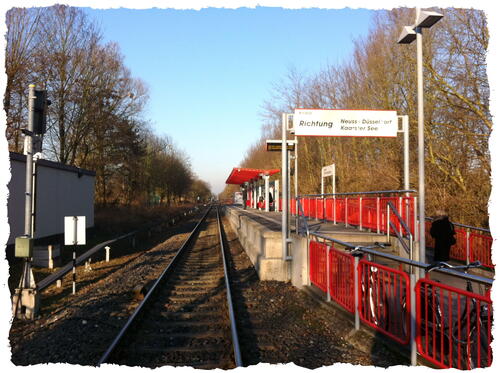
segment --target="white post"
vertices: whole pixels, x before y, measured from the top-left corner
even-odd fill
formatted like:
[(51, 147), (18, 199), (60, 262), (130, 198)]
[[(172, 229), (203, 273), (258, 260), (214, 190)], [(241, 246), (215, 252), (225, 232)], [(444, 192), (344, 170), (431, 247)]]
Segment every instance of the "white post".
[(405, 116), (400, 116), (402, 120), (402, 130), (403, 134), (404, 152), (403, 166), (404, 174), (404, 181), (403, 179), (404, 184), (403, 188), (408, 191), (410, 186), (409, 177), (409, 122), (408, 115), (403, 115)]
[(287, 135), (287, 114), (282, 112), (282, 260), (286, 260), (288, 253), (288, 244), (287, 240), (288, 236), (288, 221), (289, 199), (289, 192), (288, 177), (289, 173), (288, 168)]
[(347, 202), (348, 200), (346, 196), (345, 198), (345, 227), (349, 226), (348, 225), (348, 207)]
[(410, 316), (410, 332), (411, 354), (411, 365), (416, 367), (417, 363), (417, 355), (416, 332), (416, 304), (415, 306), (416, 299), (415, 292), (416, 278), (415, 274), (411, 273), (410, 276), (410, 301), (411, 305)]
[[(405, 116), (401, 116), (402, 120), (403, 133), (404, 145), (404, 163), (403, 167), (404, 173), (404, 186), (403, 186), (405, 190), (409, 190), (410, 186), (409, 158), (409, 120), (408, 115), (403, 115)], [(409, 212), (410, 208), (409, 201), (410, 194), (409, 192), (405, 194), (407, 198), (405, 202), (406, 212), (406, 222), (409, 228), (410, 226), (410, 216)]]
[(390, 236), (390, 208), (388, 203), (387, 205), (386, 223), (387, 233), (387, 239), (389, 242)]
[(329, 302), (331, 301), (330, 288), (330, 264), (329, 257), (330, 247), (331, 246), (327, 245), (326, 256), (326, 267), (327, 267), (326, 271), (327, 289), (327, 302)]
[(280, 196), (279, 180), (276, 180), (275, 183), (275, 195), (274, 199), (275, 203), (275, 211), (279, 212)]
[(380, 234), (380, 201), (380, 197), (377, 197), (376, 204), (377, 214), (377, 234)]
[(49, 269), (53, 269), (53, 249), (52, 245), (48, 245), (48, 267)]
[(359, 229), (361, 232), (362, 228), (362, 197), (359, 197), (359, 223), (360, 221)]
[(105, 261), (108, 262), (109, 262), (110, 258), (110, 248), (111, 247), (107, 246), (105, 248)]
[[(414, 250), (414, 257), (415, 261), (420, 261), (420, 247), (421, 245), (419, 241), (420, 240), (419, 227), (417, 217), (417, 197), (414, 197), (414, 227), (415, 231), (414, 238), (417, 241), (418, 245), (418, 250)], [(417, 281), (420, 278), (424, 276), (424, 272), (419, 270), (418, 268), (415, 268), (416, 273), (417, 277)], [(424, 239), (425, 241), (425, 237), (424, 235)]]
[(355, 255), (354, 262), (355, 260), (354, 267), (354, 294), (355, 322), (355, 330), (359, 330), (360, 328), (359, 306), (359, 278), (358, 271), (359, 261), (359, 257)]
[(335, 164), (332, 164), (332, 193), (335, 194), (336, 192), (336, 168)]
[[(402, 213), (402, 198), (400, 195), (399, 200), (399, 214), (401, 218), (403, 214)], [(400, 233), (402, 236), (403, 232), (403, 226), (400, 224), (399, 223), (400, 229)]]
[(334, 194), (333, 201), (333, 210), (334, 218), (334, 222), (335, 226), (337, 224), (336, 209), (336, 198)]
[(268, 212), (270, 211), (269, 206), (269, 175), (264, 175), (263, 177), (265, 182), (265, 186), (264, 190), (265, 196), (265, 211)]
[[(419, 184), (418, 194), (419, 202), (418, 206), (419, 214), (419, 223), (420, 227), (419, 236), (419, 261), (426, 263), (425, 225), (425, 161), (424, 130), (424, 92), (423, 81), (422, 32), (421, 27), (415, 27), (417, 46), (417, 96), (418, 130), (418, 154)], [(416, 16), (416, 20), (418, 20), (420, 13), (420, 8), (417, 8)]]
[(471, 229), (467, 228), (466, 235), (466, 263), (467, 265), (470, 264), (470, 240), (469, 242), (470, 234), (470, 230)]
[(74, 295), (76, 292), (76, 253), (77, 252), (73, 251), (73, 265), (72, 272), (73, 276), (72, 287), (72, 294)]
[(262, 197), (262, 187), (259, 183), (258, 188), (258, 195), (257, 200), (258, 202), (256, 203), (260, 202), (260, 198)]
[(297, 198), (299, 194), (298, 185), (298, 140), (297, 136), (294, 136), (295, 143), (294, 166), (294, 182), (295, 206), (296, 206), (295, 210), (296, 220), (298, 217), (298, 202)]
[(323, 171), (320, 172), (322, 172), (321, 177), (321, 195), (325, 194), (324, 193), (324, 182)]

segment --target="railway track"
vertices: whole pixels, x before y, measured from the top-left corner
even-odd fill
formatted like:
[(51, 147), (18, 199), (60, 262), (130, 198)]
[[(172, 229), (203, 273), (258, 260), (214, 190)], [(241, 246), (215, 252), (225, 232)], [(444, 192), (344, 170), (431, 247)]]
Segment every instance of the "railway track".
[(230, 290), (230, 284), (224, 251), (222, 228), (218, 208), (210, 207), (175, 256), (145, 295), (144, 298), (98, 362), (98, 365), (105, 363), (113, 363), (125, 365), (155, 367), (167, 365), (174, 366), (190, 366), (207, 369), (217, 368), (230, 369), (241, 365), (241, 359)]

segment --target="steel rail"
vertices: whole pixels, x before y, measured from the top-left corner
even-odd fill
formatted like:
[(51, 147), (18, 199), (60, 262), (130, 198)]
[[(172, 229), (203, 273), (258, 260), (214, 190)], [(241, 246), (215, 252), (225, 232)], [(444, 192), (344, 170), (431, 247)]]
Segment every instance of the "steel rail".
[(99, 366), (106, 362), (131, 325), (137, 317), (159, 284), (177, 261), (181, 254), (191, 241), (194, 236), (198, 231), (201, 225), (205, 220), (212, 207), (210, 205), (205, 213), (181, 247), (177, 252), (174, 257), (160, 275), (149, 290), (127, 321), (106, 351), (101, 357), (97, 364)]
[[(105, 247), (120, 240), (124, 239), (137, 233), (139, 231), (134, 231), (115, 238), (101, 243), (88, 250), (84, 253), (76, 258), (76, 265), (80, 264), (100, 250)], [(73, 266), (73, 261), (70, 261), (60, 269), (56, 272), (46, 277), (38, 283), (36, 288), (39, 292), (43, 290), (72, 270)]]
[(234, 313), (234, 309), (232, 300), (230, 283), (229, 278), (228, 264), (227, 263), (225, 253), (225, 246), (223, 237), (222, 233), (223, 229), (222, 222), (219, 213), (219, 206), (216, 210), (217, 214), (217, 220), (219, 233), (219, 237), (221, 249), (224, 271), (224, 275), (226, 287), (227, 299), (228, 310), (231, 326), (231, 331), (233, 346), (234, 354), (234, 358), (236, 367), (242, 367), (242, 360), (240, 348), (238, 335), (236, 325), (236, 321)]
[[(488, 229), (477, 227), (472, 226), (458, 223), (454, 222), (450, 222), (455, 226), (471, 229), (480, 231), (491, 234), (491, 231)], [(426, 217), (425, 221), (431, 221), (434, 219), (431, 217)]]
[(415, 193), (418, 191), (414, 190), (410, 190), (394, 190), (376, 191), (360, 192), (338, 193), (328, 193), (320, 194), (307, 194), (298, 196), (295, 198), (312, 197), (336, 196), (360, 195), (386, 194)]

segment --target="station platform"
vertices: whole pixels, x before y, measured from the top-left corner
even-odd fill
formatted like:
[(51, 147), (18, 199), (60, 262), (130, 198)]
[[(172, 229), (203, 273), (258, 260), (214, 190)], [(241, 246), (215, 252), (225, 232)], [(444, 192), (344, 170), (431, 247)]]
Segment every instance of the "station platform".
[[(386, 235), (369, 232), (360, 230), (354, 227), (348, 226), (344, 224), (334, 224), (330, 222), (308, 219), (309, 231), (326, 235), (354, 245), (366, 246), (371, 245), (375, 242), (386, 242)], [(242, 215), (247, 216), (273, 230), (281, 233), (282, 216), (281, 212), (268, 212), (252, 209), (243, 209), (242, 207), (233, 205), (231, 208), (237, 210)], [(296, 221), (296, 216), (290, 216), (291, 233), (295, 233)]]
[[(291, 281), (297, 287), (307, 286), (308, 282), (308, 256), (307, 241), (305, 237), (297, 234), (295, 230), (296, 224), (294, 215), (290, 217), (291, 234), (292, 238), (292, 261), (282, 261), (281, 212), (268, 212), (252, 209), (245, 209), (237, 205), (228, 205), (226, 211), (232, 226), (237, 233), (241, 243), (254, 265), (261, 280)], [(408, 258), (406, 253), (395, 237), (390, 237), (389, 242), (386, 235), (360, 230), (356, 227), (348, 226), (342, 223), (337, 224), (311, 219), (307, 220), (310, 232), (316, 232), (337, 239), (355, 246), (369, 246), (376, 242), (392, 243), (390, 247), (376, 250)], [(437, 272), (431, 272), (431, 279), (453, 286), (464, 289), (466, 284), (464, 280)], [(375, 256), (369, 259), (375, 262), (393, 268), (400, 268), (399, 263), (381, 257)], [(494, 277), (494, 271), (478, 269), (472, 269), (468, 273), (490, 278)], [(428, 247), (426, 251), (426, 263), (433, 263), (433, 248)], [(449, 263), (454, 265), (463, 264), (458, 262), (450, 261)], [(479, 294), (485, 291), (476, 285)], [(410, 268), (404, 268), (407, 273)]]

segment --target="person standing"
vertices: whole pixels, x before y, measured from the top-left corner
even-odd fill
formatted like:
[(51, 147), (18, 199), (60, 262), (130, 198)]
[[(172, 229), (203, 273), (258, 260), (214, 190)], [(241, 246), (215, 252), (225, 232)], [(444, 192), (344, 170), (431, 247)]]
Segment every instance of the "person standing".
[(456, 244), (455, 232), (454, 227), (446, 213), (446, 212), (440, 210), (437, 211), (432, 223), (430, 231), (431, 236), (435, 239), (434, 254), (434, 261), (448, 261), (450, 258), (450, 250), (452, 245)]

